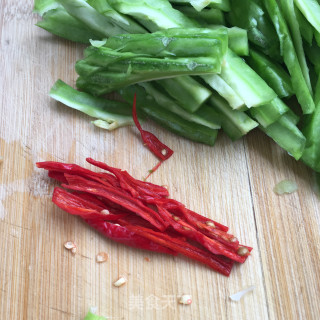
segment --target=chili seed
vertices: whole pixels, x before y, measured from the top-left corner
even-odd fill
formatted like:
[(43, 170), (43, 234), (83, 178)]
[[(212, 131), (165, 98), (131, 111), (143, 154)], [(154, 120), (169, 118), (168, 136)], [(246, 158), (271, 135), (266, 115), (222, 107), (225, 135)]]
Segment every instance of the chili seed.
[(68, 250), (72, 250), (73, 248), (77, 248), (76, 247), (75, 243), (71, 241), (68, 241), (64, 243), (64, 247)]
[(245, 247), (239, 247), (238, 251), (237, 249), (237, 254), (241, 256), (246, 256), (249, 252), (249, 250)]
[(190, 295), (182, 295), (180, 298), (179, 302), (180, 304), (189, 305), (192, 303), (192, 296)]
[(97, 254), (96, 257), (96, 262), (98, 263), (102, 263), (107, 261), (108, 259), (108, 254), (104, 252), (101, 252)]
[(215, 227), (215, 224), (211, 221), (206, 221), (206, 225), (211, 227)]
[(123, 277), (121, 277), (112, 284), (116, 287), (119, 287), (123, 285), (127, 282), (127, 279), (126, 278), (122, 276)]

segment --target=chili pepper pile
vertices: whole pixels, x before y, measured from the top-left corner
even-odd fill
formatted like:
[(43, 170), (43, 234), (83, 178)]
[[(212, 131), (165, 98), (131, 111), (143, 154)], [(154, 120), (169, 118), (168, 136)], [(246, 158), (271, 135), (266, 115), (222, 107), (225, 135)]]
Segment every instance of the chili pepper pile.
[(229, 276), (234, 262), (243, 263), (249, 255), (252, 248), (240, 244), (237, 238), (227, 232), (227, 227), (188, 209), (181, 203), (169, 197), (169, 191), (164, 187), (136, 179), (123, 170), (112, 167), (87, 157), (87, 162), (106, 171), (102, 172), (95, 172), (76, 165), (50, 161), (37, 163), (37, 167), (48, 170), (48, 176), (61, 182), (63, 188), (56, 187), (54, 191), (52, 201), (59, 207), (70, 214), (79, 216), (90, 225), (108, 238), (133, 247), (174, 255), (181, 254), (205, 264), (224, 275)]

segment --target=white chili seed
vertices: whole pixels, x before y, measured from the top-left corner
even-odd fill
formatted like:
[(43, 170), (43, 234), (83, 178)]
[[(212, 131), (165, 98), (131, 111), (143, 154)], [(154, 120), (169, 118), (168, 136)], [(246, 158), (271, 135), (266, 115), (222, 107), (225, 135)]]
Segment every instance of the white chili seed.
[(182, 295), (180, 298), (179, 302), (180, 304), (189, 305), (192, 303), (192, 296), (190, 295)]
[(249, 250), (245, 247), (239, 247), (238, 251), (237, 249), (237, 254), (241, 256), (246, 256), (249, 252)]
[(96, 262), (98, 263), (102, 263), (107, 261), (108, 259), (108, 254), (104, 252), (101, 252), (97, 254), (96, 257)]
[(68, 241), (64, 243), (64, 247), (68, 250), (70, 250), (74, 248), (76, 248), (76, 247), (75, 243), (71, 241)]
[(119, 287), (123, 285), (127, 282), (127, 279), (126, 278), (122, 276), (123, 277), (121, 277), (112, 284), (116, 287)]

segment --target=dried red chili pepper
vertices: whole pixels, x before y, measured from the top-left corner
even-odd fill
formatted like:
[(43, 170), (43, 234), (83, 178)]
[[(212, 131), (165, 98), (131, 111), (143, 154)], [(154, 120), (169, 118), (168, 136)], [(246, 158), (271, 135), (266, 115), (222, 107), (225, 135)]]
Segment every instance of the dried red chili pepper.
[(80, 216), (85, 219), (100, 220), (111, 221), (115, 221), (126, 217), (129, 213), (119, 213), (115, 214), (111, 213), (108, 209), (97, 206), (93, 203), (85, 200), (74, 194), (69, 193), (63, 189), (56, 187), (53, 194), (52, 201), (59, 207), (67, 212), (71, 214)]
[[(234, 261), (243, 263), (251, 252), (252, 248), (240, 245), (238, 240), (232, 235), (227, 233), (227, 227), (204, 217), (188, 209), (181, 203), (175, 200), (166, 198), (169, 196), (168, 190), (163, 187), (135, 179), (126, 172), (88, 158), (88, 162), (107, 171), (106, 173), (97, 173), (74, 165), (51, 162), (37, 163), (38, 167), (48, 169), (49, 175), (59, 181), (63, 182), (63, 187), (73, 190), (73, 194), (61, 188), (56, 188), (52, 199), (59, 207), (73, 215), (78, 215), (107, 237), (134, 247), (173, 254), (180, 253), (205, 264), (225, 275), (229, 275)], [(107, 221), (114, 221), (118, 224), (114, 224)]]
[(133, 118), (134, 122), (140, 133), (143, 141), (144, 143), (149, 149), (152, 153), (162, 161), (166, 160), (172, 156), (173, 152), (174, 151), (160, 141), (155, 135), (145, 130), (143, 130), (140, 124), (137, 116), (136, 107), (136, 94), (134, 95), (133, 106)]
[(125, 226), (121, 226), (116, 224), (109, 223), (105, 221), (101, 221), (86, 219), (85, 221), (91, 226), (98, 231), (108, 238), (121, 243), (125, 244), (129, 246), (146, 250), (155, 251), (161, 253), (166, 253), (172, 255), (177, 255), (177, 253), (172, 249), (162, 245), (157, 242), (147, 239), (137, 234), (133, 231), (129, 229)]
[[(156, 185), (152, 183), (139, 180), (134, 178), (126, 171), (122, 170), (109, 166), (106, 164), (95, 160), (91, 158), (86, 159), (87, 162), (104, 170), (106, 170), (116, 175), (116, 177), (121, 179), (121, 180), (127, 182), (123, 186), (128, 190), (135, 189), (139, 193), (139, 197), (150, 196), (156, 198), (168, 197), (169, 193), (167, 189), (161, 186)], [(137, 193), (133, 192), (131, 193), (133, 196)]]
[(133, 226), (129, 225), (125, 227), (132, 231), (136, 234), (146, 238), (155, 242), (161, 245), (171, 249), (192, 259), (200, 262), (207, 265), (213, 269), (227, 276), (230, 274), (232, 268), (233, 262), (230, 260), (224, 259), (218, 256), (215, 256), (205, 251), (179, 239), (171, 237), (163, 233), (158, 232), (151, 230), (138, 226)]
[(68, 185), (64, 184), (62, 186), (71, 190), (87, 192), (95, 195), (103, 197), (128, 210), (135, 213), (143, 218), (148, 221), (159, 230), (163, 231), (165, 230), (165, 226), (161, 218), (158, 213), (146, 206), (140, 201), (134, 198), (126, 193), (119, 190), (115, 188), (108, 187), (103, 185), (100, 185), (96, 182), (88, 180), (82, 177), (73, 175), (65, 174), (65, 176), (68, 182)]

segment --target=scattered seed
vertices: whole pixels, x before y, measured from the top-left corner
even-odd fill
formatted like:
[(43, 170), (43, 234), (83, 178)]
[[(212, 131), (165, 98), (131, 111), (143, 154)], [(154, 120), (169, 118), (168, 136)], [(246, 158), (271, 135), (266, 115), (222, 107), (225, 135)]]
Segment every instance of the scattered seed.
[(211, 227), (215, 227), (215, 224), (211, 221), (206, 221), (206, 225)]
[(109, 210), (105, 209), (104, 208), (101, 212), (101, 213), (106, 215), (110, 214)]
[(71, 249), (71, 253), (75, 255), (77, 251), (77, 247), (75, 247)]
[(180, 298), (179, 302), (180, 304), (189, 305), (192, 303), (192, 296), (190, 295), (182, 295)]
[(108, 254), (104, 252), (101, 252), (97, 254), (96, 257), (96, 262), (98, 263), (102, 263), (107, 261), (108, 259)]
[(235, 243), (233, 242), (237, 242), (239, 240), (235, 237), (234, 237), (229, 240), (229, 241)]
[(182, 227), (183, 229), (187, 231), (191, 230), (189, 227), (183, 226)]
[(172, 217), (175, 221), (179, 221), (180, 219), (180, 218), (174, 215), (172, 215)]
[(238, 251), (237, 249), (237, 254), (241, 256), (246, 256), (249, 252), (249, 250), (245, 247), (239, 247)]
[(148, 262), (150, 262), (150, 258), (146, 257), (143, 259)]
[(166, 149), (162, 149), (161, 151), (162, 155), (166, 156), (167, 154), (167, 150)]
[(127, 279), (126, 278), (122, 276), (123, 277), (121, 277), (112, 284), (116, 287), (119, 287), (123, 285), (127, 282)]
[(76, 248), (76, 244), (75, 243), (71, 241), (68, 241), (64, 243), (64, 247), (68, 250), (73, 250), (71, 249)]

